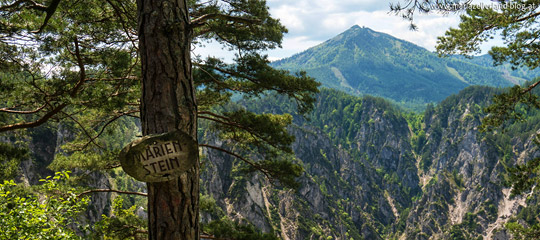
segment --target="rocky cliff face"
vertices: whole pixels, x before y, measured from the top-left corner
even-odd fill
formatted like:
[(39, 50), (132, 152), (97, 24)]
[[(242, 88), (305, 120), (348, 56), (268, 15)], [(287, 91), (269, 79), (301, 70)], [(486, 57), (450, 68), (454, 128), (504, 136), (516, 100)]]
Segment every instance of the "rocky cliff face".
[(407, 219), (407, 227), (402, 237), (408, 239), (494, 239), (509, 239), (503, 227), (509, 217), (515, 215), (526, 205), (526, 196), (510, 197), (510, 188), (505, 180), (505, 165), (509, 166), (514, 162), (522, 162), (538, 155), (538, 149), (532, 142), (530, 128), (528, 138), (520, 139), (514, 134), (479, 133), (478, 128), (482, 114), (482, 105), (485, 105), (494, 93), (491, 89), (476, 87), (463, 90), (459, 96), (453, 96), (442, 102), (438, 108), (425, 114), (426, 144), (422, 147), (419, 161), (425, 167), (419, 173), (424, 194), (414, 205)]
[[(295, 190), (274, 186), (261, 175), (241, 172), (241, 161), (219, 151), (203, 149), (201, 163), (201, 193), (206, 202), (216, 202), (213, 207), (205, 207), (200, 217), (204, 223), (227, 216), (240, 222), (253, 225), (265, 232), (271, 232), (285, 239), (510, 239), (510, 235), (502, 226), (517, 215), (520, 225), (534, 224), (539, 212), (539, 194), (533, 192), (512, 198), (505, 174), (505, 167), (540, 156), (540, 152), (531, 137), (538, 126), (522, 124), (506, 134), (478, 133), (483, 108), (495, 92), (489, 88), (476, 87), (464, 90), (459, 95), (450, 97), (434, 108), (428, 108), (423, 117), (412, 118), (382, 99), (369, 97), (357, 98), (335, 91), (323, 90), (308, 121), (297, 115), (289, 130), (296, 138), (293, 147), (297, 160), (306, 171), (298, 180), (302, 185)], [(34, 159), (23, 162), (23, 180), (31, 185), (50, 170), (44, 170), (56, 154), (61, 153), (60, 147), (70, 135), (68, 130), (59, 127), (33, 130), (29, 146)], [(134, 182), (118, 182), (103, 174), (84, 172), (88, 175), (87, 184), (92, 188), (119, 188), (130, 186), (141, 192), (145, 186)], [(92, 208), (86, 213), (90, 222), (97, 221), (102, 214), (109, 214), (111, 194), (92, 195)], [(251, 103), (253, 110), (261, 112), (292, 112), (284, 99), (269, 99), (263, 102)], [(212, 145), (227, 147), (227, 140), (219, 140), (211, 130), (207, 130), (202, 138)]]
[[(39, 180), (49, 176), (54, 175), (54, 171), (47, 167), (53, 162), (56, 154), (62, 154), (62, 150), (61, 146), (72, 139), (73, 135), (71, 131), (61, 124), (56, 126), (48, 125), (29, 130), (29, 137), (28, 148), (30, 152), (29, 159), (22, 160), (20, 170), (19, 180), (27, 185), (34, 185), (39, 184)], [(110, 215), (111, 206), (112, 202), (110, 193), (103, 193), (101, 194), (95, 194), (90, 196), (90, 201), (89, 208), (86, 212), (86, 216), (80, 219), (85, 223), (92, 224), (100, 220), (103, 214)], [(88, 171), (75, 169), (61, 169), (72, 171), (72, 174), (83, 178), (84, 184), (87, 188), (94, 189), (111, 189), (111, 183), (108, 175), (98, 172)]]
[[(505, 223), (527, 205), (526, 196), (510, 197), (510, 188), (505, 185), (505, 165), (515, 161), (525, 161), (539, 154), (530, 138), (478, 132), (482, 109), (494, 93), (493, 89), (476, 87), (464, 90), (457, 96), (450, 97), (435, 108), (428, 109), (425, 114), (421, 129), (412, 129), (401, 113), (382, 100), (368, 97), (361, 99), (342, 96), (335, 91), (323, 91), (310, 122), (297, 119), (290, 131), (297, 139), (293, 147), (297, 158), (304, 165), (305, 173), (299, 180), (303, 185), (296, 191), (277, 188), (269, 184), (267, 180), (257, 175), (245, 177), (234, 173), (236, 160), (217, 152), (207, 151), (202, 181), (204, 193), (213, 197), (228, 215), (236, 219), (249, 222), (266, 231), (275, 231), (284, 239), (385, 239), (510, 239), (503, 227)], [(274, 106), (262, 106), (261, 111), (280, 111)]]
[[(381, 100), (368, 98), (364, 99), (355, 98), (346, 104), (356, 107), (354, 111), (356, 119), (354, 126), (350, 127), (340, 124), (338, 118), (352, 114), (342, 109), (337, 113), (327, 119), (314, 120), (325, 125), (321, 128), (302, 120), (289, 129), (296, 138), (293, 148), (297, 158), (303, 165), (305, 173), (299, 180), (301, 186), (297, 191), (277, 188), (269, 184), (267, 180), (259, 176), (244, 177), (234, 173), (236, 160), (215, 151), (205, 151), (204, 171), (202, 177), (204, 193), (213, 197), (230, 217), (247, 220), (265, 231), (275, 231), (284, 239), (315, 239), (331, 237), (338, 239), (354, 238), (381, 239), (384, 233), (393, 231), (393, 225), (400, 216), (401, 212), (412, 205), (412, 196), (420, 192), (416, 167), (409, 139), (411, 134), (406, 121), (393, 109), (378, 108)], [(333, 101), (320, 100), (318, 109), (332, 108)], [(215, 140), (214, 145), (224, 144)]]

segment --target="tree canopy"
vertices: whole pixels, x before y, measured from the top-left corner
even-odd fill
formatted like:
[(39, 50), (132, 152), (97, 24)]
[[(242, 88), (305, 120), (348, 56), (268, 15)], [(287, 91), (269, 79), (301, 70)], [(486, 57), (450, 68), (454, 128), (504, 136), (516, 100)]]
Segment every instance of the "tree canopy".
[[(100, 170), (118, 167), (117, 155), (123, 145), (132, 140), (140, 133), (137, 126), (141, 110), (142, 76), (145, 66), (141, 66), (141, 50), (147, 43), (138, 41), (143, 29), (162, 19), (151, 14), (144, 18), (137, 14), (150, 9), (141, 1), (99, 0), (81, 1), (42, 0), (0, 0), (0, 133), (4, 135), (24, 134), (27, 129), (45, 125), (62, 128), (70, 133), (52, 165), (58, 168), (79, 168)], [(181, 31), (189, 37), (183, 50), (191, 52), (189, 71), (174, 69), (160, 69), (165, 73), (184, 71), (196, 91), (197, 115), (204, 127), (211, 127), (227, 144), (218, 147), (199, 140), (199, 146), (221, 151), (243, 160), (248, 171), (258, 171), (286, 186), (296, 186), (295, 179), (303, 170), (294, 160), (290, 146), (294, 139), (285, 129), (292, 119), (289, 114), (253, 113), (233, 101), (233, 97), (256, 98), (271, 94), (283, 95), (295, 101), (298, 113), (306, 113), (311, 110), (319, 84), (302, 72), (292, 74), (286, 71), (270, 68), (268, 57), (261, 52), (279, 47), (286, 29), (277, 19), (271, 17), (265, 0), (214, 0), (208, 1), (188, 0), (183, 2), (187, 15), (175, 8), (167, 1), (158, 1), (163, 13), (188, 23)], [(236, 52), (232, 64), (215, 57), (196, 56), (190, 49), (203, 46), (209, 41), (215, 41), (228, 50)], [(164, 42), (161, 48), (151, 53), (164, 57), (164, 61), (174, 61), (180, 54)], [(166, 22), (162, 31), (173, 39), (180, 34), (177, 21)], [(188, 86), (182, 86), (185, 92), (189, 92)]]
[[(140, 62), (138, 53), (136, 12), (137, 6), (135, 1), (119, 1), (115, 0), (78, 2), (44, 1), (6, 1), (0, 2), (0, 45), (1, 81), (0, 132), (35, 127), (48, 122), (69, 122), (77, 134), (76, 140), (68, 145), (70, 152), (83, 151), (106, 153), (112, 149), (117, 150), (120, 144), (113, 146), (106, 138), (100, 138), (117, 120), (127, 116), (138, 117), (140, 90)], [(264, 148), (267, 153), (276, 150), (290, 152), (291, 138), (284, 128), (290, 121), (289, 117), (270, 114), (261, 115), (247, 112), (241, 108), (230, 112), (223, 112), (223, 108), (217, 108), (231, 103), (231, 96), (241, 94), (244, 98), (257, 97), (272, 93), (283, 94), (296, 101), (300, 112), (310, 111), (318, 84), (302, 72), (292, 76), (287, 71), (271, 69), (268, 58), (259, 52), (281, 46), (281, 40), (287, 29), (270, 15), (264, 1), (256, 0), (236, 0), (232, 1), (188, 1), (190, 24), (193, 33), (192, 46), (203, 47), (207, 41), (216, 41), (235, 54), (234, 63), (228, 63), (221, 59), (193, 55), (193, 77), (197, 91), (197, 100), (200, 118), (214, 122), (220, 131), (242, 144)], [(256, 168), (264, 168), (254, 163)]]

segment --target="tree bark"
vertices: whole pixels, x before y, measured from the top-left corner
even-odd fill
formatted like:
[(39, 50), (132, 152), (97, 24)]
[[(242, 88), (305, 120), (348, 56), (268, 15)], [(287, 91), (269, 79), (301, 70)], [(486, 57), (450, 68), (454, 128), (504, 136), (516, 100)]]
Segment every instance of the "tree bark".
[[(137, 0), (138, 10), (139, 51), (141, 56), (142, 74), (142, 89), (141, 118), (143, 135), (154, 134), (169, 132), (179, 129), (189, 134), (196, 140), (197, 122), (196, 115), (197, 109), (191, 70), (191, 61), (190, 50), (192, 37), (187, 2), (186, 0)], [(149, 239), (161, 240), (166, 239), (199, 239), (199, 165), (198, 160), (195, 166), (173, 181), (154, 183), (147, 183), (148, 193)]]

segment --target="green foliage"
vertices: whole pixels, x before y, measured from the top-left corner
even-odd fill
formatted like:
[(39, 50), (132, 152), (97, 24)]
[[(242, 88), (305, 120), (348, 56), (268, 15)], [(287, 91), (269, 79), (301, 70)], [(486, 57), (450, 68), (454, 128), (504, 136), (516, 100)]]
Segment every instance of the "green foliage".
[(517, 165), (508, 169), (509, 173), (509, 180), (513, 185), (512, 194), (515, 195), (521, 194), (532, 189), (534, 185), (538, 184), (540, 181), (540, 158), (535, 158), (522, 165)]
[[(537, 83), (524, 83), (527, 87), (515, 86), (507, 91), (497, 95), (493, 99), (493, 103), (485, 109), (489, 115), (482, 120), (481, 131), (490, 132), (494, 132), (501, 128), (503, 133), (507, 132), (512, 135), (516, 135), (524, 141), (532, 135), (536, 136), (532, 139), (535, 144), (540, 145), (539, 136), (535, 131), (539, 128), (537, 120), (539, 116), (538, 109), (540, 109), (540, 100), (538, 97), (538, 90), (534, 88)], [(510, 157), (511, 149), (507, 149), (501, 161), (508, 172), (505, 176), (505, 181), (513, 186), (512, 191), (512, 195), (518, 195), (530, 190), (540, 181), (540, 158), (534, 158), (523, 164), (516, 164), (507, 161)], [(512, 228), (511, 232), (516, 236), (522, 236), (518, 233), (521, 228), (518, 228), (514, 225), (508, 225)], [(528, 230), (524, 230), (523, 234), (527, 234)], [(503, 135), (497, 139), (504, 139)], [(498, 146), (505, 146), (503, 143)]]
[[(397, 196), (394, 203), (398, 211), (411, 206), (411, 199), (420, 192), (420, 187), (404, 185), (401, 179), (410, 171), (416, 175), (413, 154), (403, 154), (399, 169), (388, 168), (390, 161), (375, 162), (381, 149), (381, 132), (398, 135), (397, 141), (407, 142), (409, 132), (404, 114), (396, 107), (384, 99), (376, 97), (355, 97), (339, 91), (323, 88), (317, 97), (313, 113), (307, 115), (308, 122), (301, 116), (293, 114), (293, 126), (289, 128), (289, 132), (294, 132), (299, 142), (316, 140), (309, 147), (297, 146), (306, 169), (306, 176), (311, 178), (317, 185), (333, 211), (333, 216), (339, 217), (339, 224), (345, 228), (349, 234), (349, 238), (359, 239), (380, 236), (393, 231), (389, 225), (391, 220), (383, 211), (388, 210), (378, 204), (383, 197), (384, 190), (388, 190), (392, 197)], [(339, 229), (325, 229), (328, 224), (326, 219), (314, 220), (309, 208), (304, 210), (301, 206), (296, 206), (297, 211), (304, 217), (298, 219), (298, 228), (314, 237), (327, 236), (331, 231), (333, 236), (342, 236)], [(272, 95), (260, 101), (241, 101), (242, 104), (248, 106), (251, 111), (276, 113), (287, 112), (295, 108), (294, 102), (290, 101), (283, 97)], [(351, 158), (358, 174), (366, 173), (366, 178), (357, 182), (350, 175), (349, 169), (340, 168), (335, 154), (330, 149), (331, 145), (347, 152)], [(349, 198), (349, 193), (362, 195), (364, 205), (360, 206), (352, 200), (339, 198), (345, 195)], [(421, 117), (411, 114), (418, 118), (416, 127), (421, 128)], [(309, 176), (314, 170), (317, 174)], [(388, 146), (389, 151), (395, 150)], [(405, 224), (406, 216), (402, 218)], [(365, 229), (361, 228), (365, 222)], [(297, 197), (295, 201), (301, 201)]]
[(301, 176), (304, 170), (301, 166), (291, 161), (284, 160), (278, 161), (280, 160), (263, 160), (258, 163), (259, 166), (266, 171), (273, 177), (279, 181), (283, 186), (295, 189), (299, 187), (300, 185), (296, 180), (297, 177)]
[(532, 192), (527, 195), (527, 206), (523, 209), (504, 226), (517, 238), (522, 239), (538, 239), (540, 236), (540, 218), (539, 220), (540, 213), (539, 196), (538, 192)]
[[(461, 15), (461, 22), (458, 28), (450, 28), (443, 37), (439, 37), (437, 51), (441, 54), (453, 54), (457, 53), (468, 54), (480, 52), (480, 44), (500, 35), (504, 41), (504, 46), (493, 47), (489, 52), (495, 65), (503, 65), (507, 69), (515, 70), (527, 68), (533, 70), (540, 66), (540, 58), (536, 53), (539, 49), (539, 33), (536, 23), (538, 19), (537, 11), (540, 6), (537, 1), (501, 1), (500, 4), (516, 4), (521, 7), (483, 8), (477, 8), (471, 7), (466, 9), (466, 14)], [(540, 109), (540, 102), (533, 90), (538, 83), (538, 78), (532, 83), (526, 83), (525, 87), (515, 86), (507, 91), (498, 95), (493, 98), (493, 104), (486, 108), (487, 117), (483, 119), (481, 129), (485, 131), (493, 131), (501, 126), (509, 132), (521, 134), (528, 132), (533, 128), (527, 128), (528, 131), (519, 131), (518, 127), (508, 128), (512, 124), (522, 121), (531, 114), (531, 109)], [(530, 189), (539, 182), (540, 164), (538, 159), (533, 159), (524, 164), (510, 167), (513, 163), (508, 162), (510, 156), (507, 150), (502, 160), (503, 165), (509, 170), (509, 180), (514, 186), (512, 194), (519, 194)], [(538, 224), (528, 228), (511, 221), (506, 227), (518, 239), (533, 239), (538, 238)], [(405, 11), (404, 17), (411, 20), (415, 10), (422, 10), (426, 3), (419, 5), (421, 1), (414, 1), (410, 8)], [(392, 9), (400, 11), (405, 9), (398, 6)], [(435, 1), (427, 1), (436, 7)]]
[(128, 208), (124, 207), (123, 198), (118, 197), (113, 200), (113, 209), (111, 218), (105, 215), (102, 215), (102, 220), (98, 221), (93, 228), (90, 237), (97, 239), (116, 239), (120, 240), (127, 239), (138, 239), (137, 234), (147, 234), (146, 226), (146, 222), (135, 214), (137, 210), (136, 204)]
[(463, 218), (462, 222), (460, 224), (452, 225), (450, 228), (449, 232), (447, 234), (449, 238), (449, 239), (456, 240), (480, 239), (482, 239), (482, 237), (478, 232), (477, 234), (476, 229), (479, 225), (478, 222), (477, 215), (469, 212), (467, 212)]
[[(440, 54), (451, 54), (458, 53), (467, 54), (478, 52), (480, 44), (491, 39), (498, 34), (505, 40), (505, 46), (492, 48), (490, 53), (496, 65), (511, 63), (515, 69), (519, 67), (526, 67), (530, 69), (534, 69), (540, 66), (540, 60), (534, 52), (538, 51), (538, 29), (533, 26), (538, 16), (535, 12), (539, 6), (537, 1), (525, 1), (517, 0), (504, 2), (510, 4), (520, 4), (520, 8), (504, 7), (499, 9), (485, 8), (467, 8), (466, 14), (461, 16), (461, 22), (458, 28), (452, 28), (446, 32), (444, 36), (439, 38), (437, 50)], [(526, 87), (514, 86), (506, 92), (499, 94), (493, 98), (493, 104), (486, 108), (487, 117), (483, 119), (481, 129), (485, 131), (492, 131), (496, 128), (509, 126), (517, 121), (522, 121), (531, 109), (540, 109), (540, 101), (532, 89), (539, 83), (537, 79), (532, 83), (525, 83)], [(530, 188), (537, 179), (538, 167), (538, 160), (533, 160), (526, 165), (518, 166), (510, 170), (512, 182), (516, 184), (517, 192), (521, 192), (525, 189)]]
[[(93, 170), (101, 170), (118, 164), (113, 158), (124, 145), (140, 135), (138, 125), (128, 117), (138, 118), (141, 92), (140, 80), (141, 72), (137, 38), (137, 1), (93, 1), (75, 2), (54, 1), (50, 8), (33, 1), (0, 1), (0, 50), (1, 75), (0, 90), (0, 132), (32, 127), (53, 121), (62, 122), (61, 127), (69, 131), (69, 137), (64, 138), (65, 142), (52, 167), (58, 169), (75, 167)], [(211, 57), (204, 59), (199, 56), (192, 56), (193, 69), (185, 69), (189, 76), (193, 73), (192, 85), (196, 90), (198, 109), (214, 115), (213, 121), (233, 135), (241, 150), (252, 148), (263, 158), (272, 159), (282, 151), (291, 154), (290, 144), (295, 140), (284, 129), (290, 122), (290, 116), (271, 114), (256, 115), (246, 111), (231, 112), (222, 116), (210, 112), (230, 103), (233, 92), (247, 98), (256, 98), (272, 93), (277, 93), (295, 101), (297, 107), (294, 111), (304, 114), (311, 110), (319, 84), (302, 72), (294, 74), (284, 70), (277, 70), (269, 66), (269, 60), (258, 52), (281, 46), (282, 36), (288, 30), (276, 19), (271, 17), (264, 0), (202, 1), (189, 1), (188, 11), (193, 33), (190, 43), (185, 46), (203, 46), (204, 42), (214, 40), (236, 53), (234, 63), (227, 63), (220, 59)], [(43, 71), (43, 66), (50, 66), (51, 71)], [(46, 11), (47, 17), (42, 16)]]
[(11, 145), (11, 144), (0, 142), (0, 182), (6, 181), (14, 178), (19, 171), (19, 165), (22, 160), (30, 158), (27, 149)]
[(81, 239), (71, 227), (76, 222), (79, 215), (86, 207), (88, 199), (84, 198), (80, 198), (74, 193), (74, 189), (66, 189), (62, 182), (69, 178), (69, 172), (57, 172), (54, 177), (50, 177), (40, 180), (45, 183), (39, 187), (37, 193), (26, 192), (12, 181), (5, 181), (0, 186), (0, 239)]
[(516, 222), (508, 222), (505, 226), (510, 232), (513, 236), (519, 239), (528, 240), (532, 240), (539, 239), (540, 237), (540, 227), (539, 225), (535, 225), (531, 227), (525, 227), (522, 225)]
[(505, 46), (501, 47), (492, 47), (490, 54), (494, 60), (495, 64), (501, 64), (506, 62), (510, 62), (515, 66), (525, 66), (532, 69), (538, 67), (540, 62), (536, 54), (532, 54), (538, 49), (537, 40), (538, 30), (532, 26), (538, 16), (534, 15), (526, 16), (536, 11), (539, 6), (537, 1), (529, 1), (516, 0), (504, 2), (510, 4), (518, 4), (522, 7), (504, 7), (499, 9), (487, 8), (467, 8), (466, 14), (461, 16), (461, 22), (458, 28), (452, 28), (445, 33), (445, 36), (439, 38), (437, 49), (440, 53), (448, 54), (453, 53), (461, 53), (468, 54), (481, 51), (478, 45), (491, 39), (498, 34), (505, 40)]
[[(62, 145), (50, 168), (55, 169), (73, 168), (97, 171), (118, 167), (116, 157), (121, 148), (140, 134), (138, 122), (130, 118), (139, 118), (142, 70), (139, 49), (144, 49), (144, 43), (139, 43), (136, 36), (140, 29), (137, 25), (137, 1), (16, 1), (0, 0), (0, 114), (0, 132), (29, 128), (48, 123), (62, 135)], [(242, 0), (222, 1), (188, 0), (187, 5), (189, 29), (182, 29), (190, 35), (183, 51), (189, 53), (192, 46), (200, 47), (207, 41), (214, 40), (236, 53), (233, 64), (211, 57), (203, 59), (199, 56), (192, 57), (189, 69), (174, 69), (176, 76), (184, 75), (190, 78), (184, 92), (196, 91), (199, 112), (190, 113), (217, 124), (214, 129), (219, 130), (222, 138), (229, 142), (233, 149), (224, 151), (248, 162), (245, 169), (261, 171), (286, 186), (298, 186), (296, 179), (304, 171), (292, 155), (291, 145), (295, 139), (285, 130), (293, 118), (287, 114), (255, 114), (244, 109), (217, 113), (220, 107), (230, 105), (232, 94), (241, 94), (245, 99), (262, 97), (275, 92), (295, 102), (294, 112), (305, 115), (312, 110), (319, 84), (301, 71), (295, 74), (270, 67), (268, 58), (259, 52), (279, 47), (286, 29), (279, 20), (271, 17), (265, 0)], [(141, 232), (141, 221), (133, 214), (139, 201), (117, 196), (111, 217), (104, 216), (94, 229), (96, 236), (103, 235), (107, 239), (122, 239), (134, 237)], [(214, 226), (232, 227), (248, 233), (226, 232), (238, 239), (274, 238), (256, 232), (252, 227), (246, 228), (223, 220)], [(116, 171), (108, 171), (117, 178), (113, 182), (119, 189), (132, 187), (132, 183)], [(6, 162), (6, 178), (13, 175), (12, 167), (17, 162)]]
[(212, 221), (209, 223), (202, 226), (203, 231), (214, 236), (218, 238), (226, 238), (242, 240), (260, 239), (263, 240), (275, 240), (280, 239), (272, 233), (262, 233), (258, 230), (251, 224), (242, 224), (231, 220), (226, 217), (216, 220)]
[(217, 206), (216, 201), (215, 199), (208, 195), (206, 195), (200, 194), (199, 203), (199, 207), (201, 212), (213, 214), (214, 216), (218, 216), (222, 217), (225, 213)]
[(478, 65), (486, 67), (493, 67), (501, 72), (506, 72), (511, 74), (506, 76), (510, 80), (517, 84), (521, 84), (527, 80), (531, 80), (535, 78), (540, 75), (540, 69), (534, 69), (532, 70), (526, 67), (522, 66), (523, 67), (514, 66), (510, 63), (503, 63), (499, 65), (494, 65), (492, 56), (488, 54), (477, 56), (470, 56), (452, 55), (451, 58), (455, 58)]
[[(23, 127), (39, 119), (38, 125), (53, 119), (71, 121), (86, 132), (104, 127), (111, 121), (127, 113), (134, 113), (135, 108), (127, 103), (134, 103), (140, 94), (138, 78), (131, 78), (138, 73), (133, 67), (138, 65), (136, 49), (133, 45), (133, 34), (126, 34), (125, 28), (136, 29), (136, 23), (130, 15), (136, 8), (134, 1), (111, 1), (107, 2), (97, 1), (90, 1), (83, 4), (70, 4), (60, 3), (54, 11), (56, 17), (52, 17), (44, 25), (44, 15), (39, 14), (44, 9), (34, 6), (35, 2), (29, 3), (2, 1), (0, 28), (0, 48), (8, 50), (0, 58), (4, 75), (2, 79), (0, 96), (3, 100), (2, 107), (8, 115), (1, 123), (2, 131), (19, 128), (3, 128), (13, 124)], [(43, 66), (54, 67), (54, 71), (44, 71)], [(19, 39), (18, 43), (12, 42), (13, 38)], [(93, 117), (88, 117), (87, 113), (91, 113)], [(33, 44), (23, 44), (30, 41)]]
[(459, 228), (459, 225), (453, 225), (450, 230), (449, 234), (449, 238), (453, 240), (468, 240), (465, 237), (463, 230)]
[(516, 85), (506, 92), (496, 95), (493, 99), (493, 103), (489, 106), (485, 110), (489, 115), (482, 120), (481, 130), (486, 131), (491, 131), (495, 128), (504, 125), (509, 125), (517, 121), (523, 121), (528, 111), (532, 108), (540, 109), (540, 100), (537, 95), (530, 93), (525, 93), (525, 89)]
[(292, 153), (290, 146), (294, 141), (294, 137), (287, 133), (286, 127), (293, 121), (291, 115), (287, 114), (280, 115), (274, 114), (256, 114), (243, 109), (234, 111), (223, 113), (223, 117), (227, 120), (227, 124), (216, 125), (216, 127), (221, 133), (220, 137), (223, 139), (229, 139), (240, 145), (251, 146), (259, 150), (259, 153), (266, 153), (273, 158), (278, 151), (282, 151), (286, 153)]
[(256, 97), (271, 91), (281, 94), (295, 100), (298, 105), (298, 109), (301, 114), (309, 112), (313, 108), (314, 94), (318, 92), (317, 88), (320, 84), (315, 81), (302, 72), (292, 75), (287, 71), (283, 70), (276, 70), (268, 65), (270, 62), (263, 56), (256, 54), (250, 54), (236, 59), (238, 65), (227, 65), (220, 60), (215, 58), (209, 58), (196, 64), (194, 75), (195, 82), (198, 87), (203, 90), (203, 94), (198, 95), (204, 103), (221, 104), (230, 99), (230, 95), (228, 91), (233, 91), (237, 93), (242, 93), (245, 98)]
[[(78, 168), (92, 170), (101, 170), (110, 168), (110, 167), (119, 165), (118, 155), (122, 148), (141, 134), (137, 124), (139, 120), (131, 117), (122, 117), (111, 123), (103, 132), (99, 133), (93, 130), (87, 129), (86, 132), (90, 132), (98, 137), (89, 140), (87, 135), (75, 126), (63, 126), (71, 132), (74, 132), (75, 138), (60, 146), (62, 151), (55, 155), (54, 161), (48, 167), (54, 170)], [(90, 118), (93, 116), (90, 112), (85, 118)]]
[[(420, 114), (410, 113), (404, 115), (405, 119), (406, 118), (413, 135), (411, 138), (411, 145), (416, 153), (420, 153), (427, 140), (426, 135), (423, 124), (424, 120), (424, 115)], [(422, 169), (426, 170), (428, 169), (424, 169), (422, 166)], [(428, 167), (430, 166), (426, 166), (424, 167)]]

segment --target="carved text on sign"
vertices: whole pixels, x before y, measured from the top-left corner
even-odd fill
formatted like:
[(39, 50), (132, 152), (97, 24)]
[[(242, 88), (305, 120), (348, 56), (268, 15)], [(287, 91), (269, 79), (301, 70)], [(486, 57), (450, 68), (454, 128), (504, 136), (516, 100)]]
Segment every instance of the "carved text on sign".
[(180, 167), (180, 160), (182, 157), (182, 155), (188, 155), (182, 152), (182, 147), (178, 141), (169, 141), (171, 142), (159, 143), (156, 142), (154, 145), (148, 145), (145, 151), (135, 156), (135, 160), (142, 162), (144, 168), (148, 174), (155, 173), (165, 173)]
[(163, 134), (146, 136), (129, 144), (122, 151), (120, 155), (120, 161), (123, 168), (126, 173), (138, 180), (146, 182), (153, 182), (168, 181), (173, 179), (194, 166), (197, 161), (198, 155), (198, 149), (196, 141), (190, 136), (180, 131), (177, 131)]

